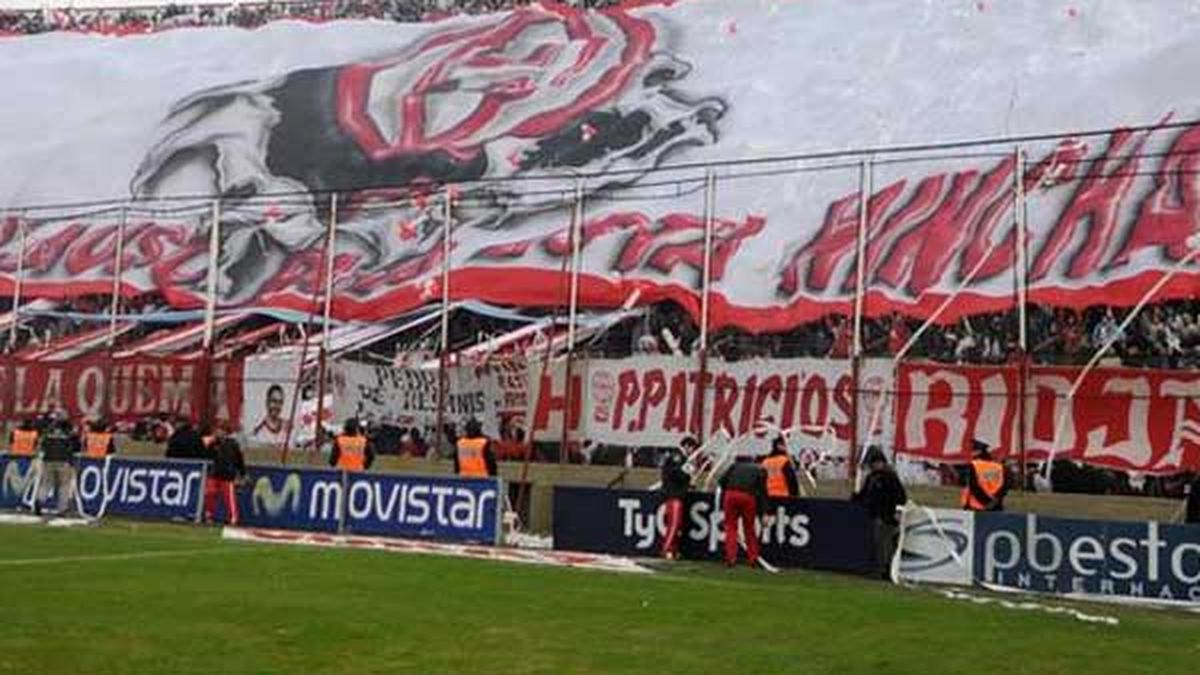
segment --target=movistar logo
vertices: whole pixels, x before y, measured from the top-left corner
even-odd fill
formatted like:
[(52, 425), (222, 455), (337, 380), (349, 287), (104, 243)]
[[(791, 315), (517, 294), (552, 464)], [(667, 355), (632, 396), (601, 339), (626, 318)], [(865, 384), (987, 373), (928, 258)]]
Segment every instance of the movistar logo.
[(18, 462), (8, 461), (5, 465), (3, 474), (0, 478), (0, 497), (13, 498), (18, 498), (24, 495), (33, 476), (33, 472), (28, 470), (28, 466), (23, 472)]
[(252, 505), (255, 514), (277, 517), (283, 514), (285, 510), (292, 513), (298, 512), (302, 488), (301, 476), (295, 472), (287, 474), (280, 489), (276, 490), (269, 476), (262, 476), (256, 481), (252, 495)]

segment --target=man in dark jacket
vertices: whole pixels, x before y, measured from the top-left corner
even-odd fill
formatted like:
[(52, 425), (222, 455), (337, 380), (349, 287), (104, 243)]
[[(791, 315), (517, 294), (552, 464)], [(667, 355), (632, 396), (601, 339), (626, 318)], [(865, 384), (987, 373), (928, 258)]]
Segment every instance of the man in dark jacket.
[(172, 459), (205, 460), (211, 459), (201, 434), (187, 419), (181, 419), (175, 426), (173, 432), (168, 439), (165, 456)]
[(738, 547), (738, 524), (740, 520), (745, 540), (749, 564), (753, 567), (758, 565), (759, 545), (755, 525), (758, 513), (765, 511), (767, 504), (766, 482), (767, 478), (766, 470), (752, 458), (741, 457), (720, 477), (719, 484), (723, 491), (722, 508), (724, 515), (724, 548), (726, 565), (731, 567), (736, 564)]
[(669, 451), (664, 455), (660, 471), (661, 484), (660, 489), (664, 497), (666, 528), (662, 548), (662, 556), (667, 559), (679, 559), (679, 542), (682, 526), (685, 498), (690, 487), (691, 477), (684, 469), (688, 457), (694, 452), (698, 445), (695, 439), (689, 436), (680, 441), (680, 448)]
[(901, 482), (880, 448), (873, 445), (866, 451), (865, 462), (869, 470), (860, 490), (852, 496), (852, 500), (863, 505), (872, 519), (877, 569), (883, 578), (889, 578), (891, 562), (894, 555), (899, 533), (899, 523), (896, 513), (897, 508), (907, 502), (906, 492)]
[(205, 487), (205, 521), (212, 522), (215, 518), (215, 507), (218, 496), (224, 500), (225, 512), (229, 524), (237, 526), (239, 519), (235, 490), (237, 482), (245, 477), (246, 471), (243, 453), (236, 439), (230, 436), (225, 426), (219, 424), (215, 429), (212, 443), (210, 448), (212, 463)]
[(80, 452), (80, 439), (65, 416), (56, 415), (39, 439), (38, 448), (41, 461), (41, 468), (38, 479), (38, 489), (35, 495), (34, 510), (36, 514), (41, 514), (41, 506), (53, 489), (56, 499), (56, 513), (60, 515), (65, 514), (72, 510), (72, 499), (74, 495), (74, 469), (72, 464), (74, 457)]

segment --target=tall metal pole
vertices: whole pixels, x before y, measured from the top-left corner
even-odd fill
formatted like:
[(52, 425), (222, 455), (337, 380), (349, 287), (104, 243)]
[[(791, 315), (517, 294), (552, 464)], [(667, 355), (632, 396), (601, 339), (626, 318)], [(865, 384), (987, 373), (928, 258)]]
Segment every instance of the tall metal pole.
[(123, 262), (125, 238), (128, 215), (128, 208), (122, 206), (115, 246), (114, 270), (110, 304), (109, 332), (106, 344), (111, 355), (112, 350), (115, 343), (120, 303), (121, 285), (123, 273)]
[(573, 399), (573, 390), (572, 383), (578, 309), (579, 283), (583, 212), (584, 184), (582, 177), (577, 177), (576, 182), (571, 224), (569, 233), (571, 250), (567, 349), (565, 367), (565, 387), (563, 425), (559, 459), (561, 464), (567, 462), (570, 439), (571, 412), (576, 403)]
[(23, 214), (18, 217), (17, 221), (19, 244), (19, 249), (14, 286), (12, 310), (13, 316), (8, 343), (6, 347), (6, 352), (11, 352), (15, 347), (17, 340), (18, 328), (20, 320), (20, 308), (24, 281), (27, 240), (27, 231)]
[(205, 379), (205, 399), (201, 416), (202, 422), (209, 423), (215, 421), (211, 409), (214, 385), (212, 377), (213, 367), (212, 359), (215, 346), (215, 322), (219, 281), (220, 229), (221, 208), (220, 199), (213, 199), (211, 210), (211, 220), (209, 244), (206, 309), (203, 342), (204, 375)]
[(113, 391), (117, 384), (114, 380), (115, 373), (120, 372), (115, 368), (114, 355), (120, 305), (121, 285), (123, 274), (123, 266), (124, 248), (128, 217), (128, 207), (122, 207), (118, 227), (114, 251), (113, 274), (109, 313), (109, 330), (106, 342), (106, 349), (108, 356), (106, 363), (106, 384), (103, 401), (104, 418), (108, 420), (111, 416), (111, 407)]
[(207, 297), (205, 317), (205, 327), (203, 341), (203, 349), (210, 353), (214, 339), (219, 275), (220, 229), (221, 208), (219, 199), (214, 199), (211, 208), (211, 220), (209, 246), (207, 285)]
[(1025, 181), (1026, 169), (1026, 158), (1019, 146), (1014, 151), (1014, 216), (1015, 234), (1014, 238), (1015, 252), (1014, 282), (1018, 308), (1018, 382), (1017, 386), (1018, 404), (1017, 451), (1019, 465), (1018, 470), (1020, 489), (1025, 490), (1027, 455), (1026, 422), (1029, 363), (1027, 336), (1027, 294), (1026, 241), (1027, 234)]
[(711, 278), (712, 248), (714, 235), (716, 178), (714, 170), (710, 167), (706, 170), (704, 208), (704, 245), (701, 278), (699, 357), (699, 371), (698, 392), (696, 404), (698, 411), (697, 417), (699, 425), (697, 432), (698, 441), (702, 445), (705, 441), (708, 427), (706, 419), (706, 401), (707, 391), (709, 332), (711, 305)]
[(330, 211), (323, 262), (324, 296), (322, 339), (319, 356), (316, 411), (314, 423), (314, 442), (319, 445), (321, 438), (323, 417), (325, 410), (325, 392), (329, 352), (331, 343), (330, 336), (334, 288), (334, 274), (336, 255), (336, 231), (338, 220), (338, 194), (333, 192), (330, 199)]
[[(19, 240), (16, 272), (14, 280), (14, 286), (12, 312), (12, 323), (8, 341), (3, 351), (6, 356), (15, 349), (20, 315), (20, 306), (24, 273), (24, 262), (26, 254), (26, 229), (23, 213), (17, 218), (18, 236)], [(8, 439), (8, 417), (16, 415), (17, 395), (15, 380), (16, 375), (15, 366), (12, 360), (8, 359), (7, 367), (9, 367), (7, 392), (8, 414), (4, 416), (3, 423), (0, 428), (4, 435), (4, 439)], [(16, 423), (15, 419), (11, 422)]]
[(1027, 246), (1026, 197), (1024, 184), (1026, 172), (1026, 157), (1019, 147), (1014, 150), (1015, 171), (1014, 176), (1015, 256), (1016, 260), (1015, 275), (1016, 291), (1018, 303), (1018, 345), (1024, 355), (1027, 349)]
[(848, 461), (849, 479), (851, 486), (856, 486), (858, 471), (859, 421), (861, 386), (862, 326), (866, 287), (866, 255), (869, 206), (872, 190), (872, 160), (866, 157), (860, 165), (859, 217), (856, 235), (856, 269), (851, 366), (852, 388), (852, 398)]
[(438, 456), (442, 454), (441, 450), (443, 446), (447, 399), (448, 395), (448, 373), (450, 316), (451, 246), (453, 206), (453, 192), (451, 186), (446, 186), (444, 203), (442, 247), (441, 294), (442, 313), (441, 318), (441, 334), (438, 373), (438, 388), (435, 439), (435, 446)]

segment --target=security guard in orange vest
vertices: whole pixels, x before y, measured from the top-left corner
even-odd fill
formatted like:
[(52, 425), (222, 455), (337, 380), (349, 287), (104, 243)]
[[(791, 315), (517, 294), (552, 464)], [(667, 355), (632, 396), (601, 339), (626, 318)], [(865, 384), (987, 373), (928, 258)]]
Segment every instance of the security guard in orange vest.
[(961, 505), (963, 509), (975, 511), (1003, 511), (1003, 502), (1008, 489), (1007, 475), (1003, 464), (992, 460), (988, 445), (976, 439), (973, 443), (973, 459), (969, 466), (967, 481), (961, 493)]
[(455, 464), (455, 472), (458, 476), (477, 478), (484, 478), (496, 475), (497, 471), (495, 458), (490, 441), (483, 433), (480, 422), (474, 418), (467, 420), (464, 426), (464, 435), (458, 438), (456, 445)]
[(114, 439), (114, 435), (109, 429), (107, 424), (100, 419), (91, 423), (84, 439), (84, 456), (91, 459), (101, 459), (116, 452)]
[(39, 433), (32, 420), (26, 419), (21, 424), (19, 428), (12, 431), (10, 442), (10, 453), (19, 456), (33, 456), (37, 449), (39, 438)]
[(357, 419), (351, 418), (345, 421), (342, 434), (335, 438), (330, 458), (330, 466), (347, 471), (363, 471), (371, 467), (375, 457), (373, 445), (363, 432)]
[(787, 453), (785, 440), (781, 435), (773, 439), (771, 452), (761, 463), (767, 473), (767, 495), (771, 498), (790, 498), (798, 496), (799, 492), (798, 480), (795, 467)]

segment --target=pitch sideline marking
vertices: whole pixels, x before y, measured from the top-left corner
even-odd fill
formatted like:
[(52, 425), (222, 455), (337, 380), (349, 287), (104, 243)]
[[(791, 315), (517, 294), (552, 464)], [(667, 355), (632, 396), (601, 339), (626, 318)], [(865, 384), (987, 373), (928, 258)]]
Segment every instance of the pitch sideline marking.
[(253, 549), (246, 548), (208, 547), (205, 548), (136, 552), (130, 553), (48, 557), (6, 560), (0, 560), (0, 566), (28, 566), (46, 564), (57, 564), (73, 562), (113, 561), (121, 561), (153, 558), (190, 557), (211, 553), (224, 553), (239, 550), (248, 551)]
[(233, 527), (226, 526), (222, 532), (222, 537), (227, 540), (358, 550), (380, 550), (395, 553), (426, 554), (472, 559), (624, 573), (653, 574), (653, 570), (645, 567), (630, 559), (611, 555), (562, 551), (509, 549), (489, 546), (448, 543), (425, 540), (356, 535), (343, 535), (309, 532)]

